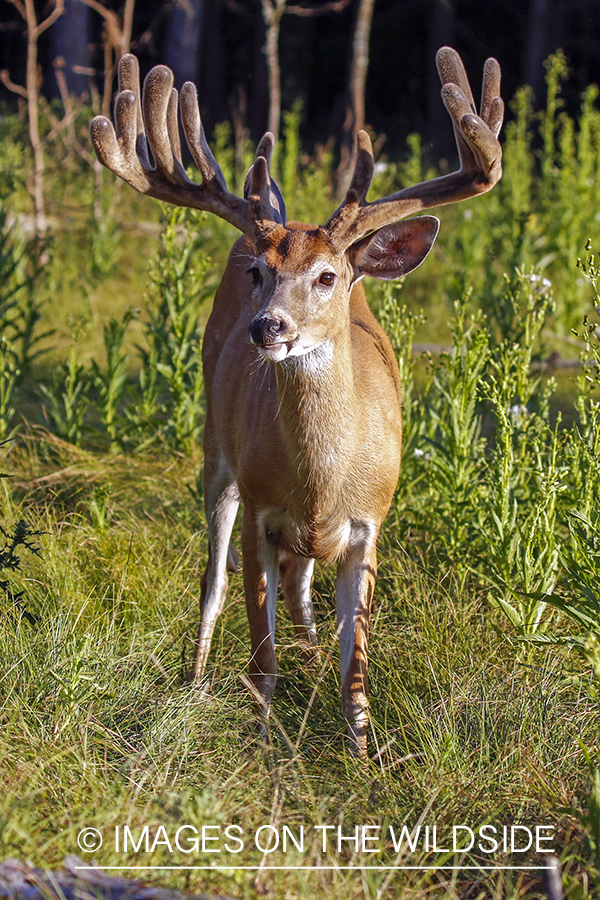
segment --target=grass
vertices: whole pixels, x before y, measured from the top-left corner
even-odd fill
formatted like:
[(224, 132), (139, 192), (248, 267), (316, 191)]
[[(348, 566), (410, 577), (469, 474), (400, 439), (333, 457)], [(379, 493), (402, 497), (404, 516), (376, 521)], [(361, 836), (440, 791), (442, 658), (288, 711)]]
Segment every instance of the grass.
[[(183, 680), (198, 615), (199, 575), (205, 552), (201, 512), (189, 501), (196, 475), (190, 460), (89, 455), (38, 431), (7, 451), (3, 466), (13, 474), (12, 489), (3, 481), (2, 518), (9, 526), (23, 516), (40, 530), (41, 557), (24, 558), (14, 586), (23, 589), (34, 625), (6, 609), (0, 628), (2, 683), (0, 767), (5, 788), (0, 803), (0, 855), (25, 857), (45, 866), (59, 866), (64, 855), (77, 851), (77, 832), (92, 825), (106, 836), (103, 850), (92, 857), (104, 865), (260, 865), (262, 858), (251, 838), (263, 824), (305, 833), (304, 852), (273, 853), (268, 864), (341, 865), (392, 864), (396, 858), (388, 838), (378, 855), (367, 855), (332, 840), (325, 854), (316, 825), (342, 825), (346, 836), (357, 826), (435, 825), (446, 836), (454, 824), (554, 825), (555, 846), (567, 863), (574, 890), (582, 890), (583, 871), (575, 858), (583, 828), (561, 809), (578, 804), (587, 787), (578, 742), (595, 743), (598, 715), (586, 689), (580, 658), (509, 641), (499, 611), (490, 610), (484, 594), (463, 588), (454, 575), (413, 562), (399, 546), (384, 542), (371, 641), (372, 758), (363, 771), (347, 752), (340, 709), (331, 572), (319, 570), (316, 586), (321, 657), (303, 666), (289, 622), (281, 616), (278, 639), (281, 670), (275, 700), (271, 745), (263, 749), (252, 730), (250, 699), (240, 679), (247, 665), (248, 640), (240, 576), (235, 576), (215, 638), (206, 685), (192, 692)], [(262, 872), (257, 882), (275, 896), (372, 897), (469, 895), (509, 896), (503, 873), (366, 871)], [(115, 852), (114, 827), (128, 825), (137, 841), (148, 824), (152, 841), (160, 824), (170, 836), (182, 825), (240, 825), (245, 845), (240, 854), (172, 853), (162, 844), (152, 852)], [(240, 871), (156, 874), (173, 887), (255, 897), (257, 873)], [(421, 847), (402, 862), (418, 866), (485, 862), (483, 854), (435, 854)], [(518, 896), (534, 896), (539, 877), (515, 873)], [(98, 497), (106, 497), (103, 515), (97, 513)]]

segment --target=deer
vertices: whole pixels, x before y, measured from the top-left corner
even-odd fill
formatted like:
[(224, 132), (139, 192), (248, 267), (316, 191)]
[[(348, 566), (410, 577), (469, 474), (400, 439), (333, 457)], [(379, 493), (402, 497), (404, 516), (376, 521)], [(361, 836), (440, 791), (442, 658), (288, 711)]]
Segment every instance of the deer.
[(138, 61), (131, 53), (121, 58), (114, 124), (101, 115), (91, 121), (91, 139), (100, 162), (139, 192), (172, 204), (207, 211), (229, 222), (242, 233), (231, 251), (204, 333), (202, 355), (206, 394), (203, 477), (208, 538), (208, 563), (200, 584), (201, 615), (192, 680), (197, 684), (203, 680), (213, 634), (228, 592), (228, 571), (237, 569), (238, 557), (231, 538), (240, 502), (243, 507), (241, 538), (244, 590), (251, 645), (248, 682), (258, 704), (260, 728), (265, 737), (276, 682), (275, 623), (279, 583), (299, 642), (306, 648), (316, 648), (317, 638), (311, 594), (315, 561), (336, 565), (336, 615), (341, 671), (341, 702), (352, 753), (366, 758), (369, 725), (368, 658), (369, 619), (377, 572), (377, 539), (399, 479), (402, 437), (402, 403), (399, 370), (392, 346), (368, 305), (362, 279), (366, 276), (384, 280), (400, 279), (423, 262), (436, 238), (440, 221), (433, 216), (406, 217), (427, 209), (464, 200), (491, 190), (502, 175), (499, 135), (503, 119), (499, 64), (492, 57), (485, 62), (479, 114), (458, 52), (443, 46), (436, 56), (443, 102), (452, 120), (460, 163), (459, 170), (406, 188), (381, 199), (366, 201), (374, 170), (373, 145), (364, 129), (357, 133), (355, 167), (343, 202), (323, 226), (287, 222), (284, 198), (269, 171), (275, 137), (267, 132), (260, 142), (241, 197), (231, 193), (206, 139), (194, 84), (184, 83), (179, 101), (180, 119), (189, 150), (202, 175), (200, 184), (189, 179), (183, 166), (178, 119), (178, 94), (170, 68), (156, 65), (147, 75), (141, 94)]

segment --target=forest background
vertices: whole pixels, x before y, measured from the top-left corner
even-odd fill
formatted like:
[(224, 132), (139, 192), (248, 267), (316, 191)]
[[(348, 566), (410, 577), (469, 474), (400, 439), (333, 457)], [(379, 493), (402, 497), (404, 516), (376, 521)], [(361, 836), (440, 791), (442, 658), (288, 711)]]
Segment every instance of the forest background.
[[(456, 47), (470, 72), (480, 71), (485, 57), (495, 55), (502, 63), (504, 96), (510, 99), (521, 84), (531, 85), (539, 107), (545, 94), (543, 60), (561, 47), (569, 63), (570, 75), (564, 94), (571, 109), (586, 86), (600, 79), (600, 25), (597, 0), (530, 0), (520, 3), (492, 0), (484, 5), (473, 0), (313, 0), (186, 0), (182, 2), (151, 1), (126, 3), (65, 0), (64, 12), (40, 38), (39, 51), (42, 91), (47, 98), (61, 99), (53, 64), (61, 57), (68, 92), (80, 95), (90, 91), (90, 76), (102, 94), (107, 42), (137, 53), (143, 73), (160, 61), (174, 70), (176, 88), (189, 78), (198, 86), (201, 111), (209, 135), (216, 124), (234, 118), (256, 142), (268, 127), (269, 83), (267, 31), (275, 19), (279, 22), (279, 56), (282, 62), (282, 107), (289, 110), (297, 100), (303, 104), (300, 131), (304, 150), (340, 137), (343, 130), (353, 56), (368, 49), (369, 65), (365, 97), (368, 123), (377, 134), (386, 134), (385, 150), (397, 158), (409, 133), (421, 133), (431, 164), (451, 151), (434, 63), (435, 51), (444, 44)], [(24, 84), (26, 63), (22, 18), (17, 5), (5, 0), (0, 5), (0, 58), (12, 81)], [(362, 17), (367, 44), (353, 44), (357, 22)], [(0, 100), (15, 102), (7, 86), (0, 86)], [(49, 7), (31, 2), (41, 19)]]

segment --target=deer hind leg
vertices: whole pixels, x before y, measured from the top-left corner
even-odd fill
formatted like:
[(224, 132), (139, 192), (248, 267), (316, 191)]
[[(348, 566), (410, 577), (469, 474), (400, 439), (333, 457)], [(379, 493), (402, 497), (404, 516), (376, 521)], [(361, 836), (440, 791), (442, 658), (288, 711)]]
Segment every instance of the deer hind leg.
[(368, 681), (367, 677), (369, 618), (377, 571), (376, 550), (377, 528), (371, 523), (353, 523), (349, 549), (338, 565), (336, 583), (336, 605), (341, 667), (342, 693), (342, 710), (347, 723), (349, 739), (354, 753), (359, 756), (366, 756), (369, 718)]
[(236, 482), (224, 461), (220, 460), (217, 465), (205, 464), (205, 502), (209, 539), (209, 553), (207, 567), (202, 577), (200, 602), (201, 618), (197, 640), (195, 662), (189, 677), (196, 682), (203, 676), (217, 619), (222, 611), (226, 596), (228, 584), (227, 570), (235, 569), (237, 562), (237, 553), (230, 543), (230, 539), (239, 504), (239, 496)]
[(249, 675), (254, 688), (261, 716), (261, 732), (266, 734), (266, 720), (269, 714), (277, 676), (277, 664), (275, 654), (275, 621), (279, 568), (279, 552), (276, 534), (272, 534), (262, 521), (263, 517), (252, 509), (245, 506), (242, 524), (242, 548), (245, 595), (251, 642), (251, 657), (249, 667)]
[(296, 636), (303, 645), (303, 652), (310, 657), (315, 654), (309, 651), (317, 645), (317, 641), (311, 593), (314, 565), (314, 559), (299, 556), (288, 551), (280, 551), (279, 560), (279, 567), (280, 581), (286, 605), (295, 628)]

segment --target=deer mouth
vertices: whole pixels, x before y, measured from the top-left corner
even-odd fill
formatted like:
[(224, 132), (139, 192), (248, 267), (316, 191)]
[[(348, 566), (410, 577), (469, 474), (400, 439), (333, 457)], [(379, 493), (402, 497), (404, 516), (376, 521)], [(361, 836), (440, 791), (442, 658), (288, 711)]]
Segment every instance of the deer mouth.
[(291, 341), (266, 343), (255, 344), (262, 358), (268, 361), (277, 362), (284, 360), (290, 353), (297, 340), (295, 339)]

